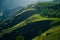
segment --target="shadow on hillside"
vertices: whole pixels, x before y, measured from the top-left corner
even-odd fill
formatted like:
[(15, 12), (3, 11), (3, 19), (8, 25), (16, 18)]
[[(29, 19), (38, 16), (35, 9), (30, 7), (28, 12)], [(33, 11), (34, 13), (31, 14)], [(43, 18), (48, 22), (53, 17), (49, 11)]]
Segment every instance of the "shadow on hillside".
[[(1, 40), (17, 40), (15, 39), (18, 34), (19, 36), (19, 32), (20, 34), (21, 32), (24, 37), (24, 40), (31, 40), (36, 37), (38, 36), (49, 29), (53, 27), (53, 25), (55, 25), (56, 23), (55, 24), (51, 25), (50, 24), (50, 23), (54, 22), (49, 20), (43, 20), (45, 21), (40, 21), (28, 24), (27, 25), (17, 29), (12, 32), (8, 34), (4, 35), (4, 37), (0, 39)], [(57, 24), (60, 24), (59, 21)], [(56, 26), (57, 26), (58, 25), (56, 25)]]
[(50, 23), (54, 22), (53, 21), (47, 20), (42, 20), (44, 21), (40, 21), (28, 24), (25, 26), (20, 29), (22, 29), (21, 33), (24, 33), (24, 40), (31, 40), (36, 37), (40, 35), (41, 34), (54, 26), (58, 26), (60, 23), (60, 22), (55, 23), (50, 25)]
[(34, 38), (47, 30), (53, 26), (49, 24), (53, 21), (45, 20), (47, 21), (41, 21), (29, 24), (23, 27), (24, 39), (27, 40), (32, 40)]

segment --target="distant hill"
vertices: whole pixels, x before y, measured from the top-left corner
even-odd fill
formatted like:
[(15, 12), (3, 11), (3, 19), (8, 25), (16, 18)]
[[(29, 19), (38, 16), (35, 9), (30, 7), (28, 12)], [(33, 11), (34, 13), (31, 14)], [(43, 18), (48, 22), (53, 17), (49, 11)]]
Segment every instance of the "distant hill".
[(3, 11), (0, 10), (0, 22), (3, 21)]
[(60, 0), (52, 0), (55, 2), (60, 2)]
[(4, 11), (1, 12), (3, 12), (1, 20), (3, 21), (8, 19), (9, 18), (10, 18), (16, 15), (17, 13), (15, 12), (20, 11), (24, 8), (21, 6), (13, 9), (6, 10)]
[(5, 10), (3, 15), (5, 20), (6, 18), (7, 20), (7, 18), (12, 16), (17, 14), (16, 13), (16, 12), (21, 10), (22, 9), (24, 8), (21, 6), (13, 9)]

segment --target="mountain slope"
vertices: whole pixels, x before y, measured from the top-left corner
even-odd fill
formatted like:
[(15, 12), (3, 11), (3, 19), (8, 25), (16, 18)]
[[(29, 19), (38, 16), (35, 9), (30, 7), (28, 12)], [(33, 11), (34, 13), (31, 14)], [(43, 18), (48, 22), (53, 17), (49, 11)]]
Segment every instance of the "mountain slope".
[(39, 40), (37, 39), (44, 40), (59, 40), (60, 38), (59, 39), (60, 35), (60, 26), (54, 26), (54, 27), (45, 32), (39, 36), (38, 36), (32, 40)]
[[(25, 15), (32, 15), (32, 14), (39, 13), (42, 16), (44, 17), (52, 18), (53, 17), (53, 18), (60, 18), (60, 11), (59, 11), (60, 9), (59, 8), (60, 5), (59, 5), (60, 3), (59, 2), (57, 2), (56, 3), (54, 2), (54, 3), (39, 3), (27, 7), (29, 7), (20, 13), (17, 12), (18, 14), (17, 14), (15, 19), (17, 19), (17, 20), (15, 20), (15, 21), (18, 21), (16, 24), (19, 22), (18, 20), (23, 20), (26, 19), (25, 17), (29, 17)], [(13, 25), (15, 23), (13, 19)], [(26, 10), (26, 13), (25, 13), (25, 10)], [(12, 25), (8, 23), (9, 25)], [(53, 13), (52, 15), (51, 13)], [(56, 13), (58, 13), (56, 14)], [(34, 9), (34, 10), (33, 9)], [(30, 13), (29, 12), (30, 12)], [(29, 13), (29, 14), (28, 13)], [(20, 18), (19, 18), (20, 17)], [(23, 18), (23, 19), (22, 19)]]
[[(55, 25), (57, 29), (57, 26), (59, 26), (60, 29), (60, 26), (59, 26), (60, 25), (60, 3), (59, 2), (53, 2), (53, 3), (37, 3), (30, 6), (30, 5), (28, 7), (20, 12), (17, 12), (19, 14), (15, 15), (15, 16), (12, 21), (8, 21), (7, 22), (6, 21), (2, 23), (2, 26), (1, 27), (2, 27), (2, 30), (1, 30), (0, 35), (2, 35), (0, 37), (2, 36), (2, 39), (5, 39), (6, 38), (7, 39), (7, 37), (8, 37), (8, 40), (12, 40), (15, 39), (16, 36), (18, 36), (18, 38), (16, 38), (20, 40), (19, 38), (21, 37), (21, 36), (18, 36), (20, 32), (22, 34), (22, 36), (24, 36), (24, 40), (28, 39), (28, 40), (31, 40), (34, 39), (36, 36), (38, 36), (38, 33), (39, 35), (45, 32), (45, 31), (47, 31), (48, 29), (53, 28)], [(14, 34), (14, 36), (12, 37), (10, 35), (13, 35)], [(38, 32), (41, 31), (41, 33)], [(30, 33), (32, 34), (30, 35)], [(5, 24), (5, 23), (7, 23)], [(35, 33), (37, 33), (35, 34)], [(8, 34), (8, 36), (7, 35)], [(39, 30), (38, 30), (39, 29)], [(31, 36), (32, 35), (32, 36)], [(22, 40), (22, 39), (21, 40)]]

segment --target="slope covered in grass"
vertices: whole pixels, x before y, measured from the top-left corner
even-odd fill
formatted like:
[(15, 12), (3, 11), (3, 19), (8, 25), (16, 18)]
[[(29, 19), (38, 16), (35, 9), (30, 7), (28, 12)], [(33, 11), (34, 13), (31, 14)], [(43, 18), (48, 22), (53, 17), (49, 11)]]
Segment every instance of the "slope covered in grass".
[(37, 39), (42, 40), (59, 40), (60, 38), (60, 24), (59, 26), (55, 26), (48, 30), (42, 34), (33, 39), (34, 40), (39, 40)]
[[(15, 30), (23, 27), (23, 26), (26, 26), (27, 27), (26, 25), (30, 24), (30, 23), (39, 22), (40, 21), (42, 22), (42, 21), (48, 21), (48, 20), (53, 22), (50, 23), (49, 25), (51, 25), (51, 26), (55, 26), (52, 24), (60, 22), (60, 19), (59, 18), (45, 18), (45, 17), (43, 18), (43, 17), (41, 17), (39, 14), (32, 15), (32, 16), (25, 20), (12, 27), (3, 30), (3, 29), (1, 34), (3, 36), (3, 34), (7, 34), (13, 32)], [(45, 23), (45, 22), (43, 22), (43, 23)], [(48, 22), (46, 22), (46, 23), (48, 23)], [(36, 27), (38, 27), (38, 25)], [(31, 26), (32, 28), (33, 26)], [(44, 24), (41, 24), (44, 25)], [(33, 25), (33, 24), (32, 25)], [(47, 25), (47, 24), (46, 24)], [(45, 27), (46, 28), (46, 27)], [(34, 29), (33, 30), (34, 30)]]
[[(37, 40), (37, 38), (36, 37), (38, 37), (41, 34), (48, 30), (48, 29), (53, 28), (54, 26), (56, 26), (56, 29), (58, 25), (60, 25), (60, 3), (59, 2), (53, 2), (52, 3), (50, 2), (50, 3), (47, 2), (48, 3), (44, 2), (44, 3), (37, 3), (32, 5), (30, 5), (28, 7), (20, 12), (17, 12), (18, 14), (14, 16), (12, 19), (11, 18), (2, 23), (2, 24), (0, 25), (2, 28), (1, 32), (0, 32), (0, 38), (3, 38), (4, 39), (4, 36), (6, 38), (8, 37), (8, 39), (11, 38), (9, 35), (12, 35), (15, 34), (12, 38), (11, 40), (16, 38), (13, 38), (13, 37), (16, 37), (16, 34), (18, 38), (17, 38), (17, 40), (20, 40), (19, 38), (22, 36), (18, 36), (19, 35), (19, 33), (22, 33), (23, 36), (24, 36), (24, 40), (28, 39), (28, 40), (32, 40), (33, 39), (33, 40)], [(41, 31), (41, 33), (38, 32)], [(60, 26), (59, 26), (60, 29)], [(8, 20), (10, 20), (8, 21)], [(4, 27), (6, 27), (4, 28)], [(38, 30), (38, 29), (40, 29)], [(7, 34), (9, 34), (7, 35)], [(31, 36), (31, 35), (33, 35)], [(7, 21), (7, 22), (6, 22)], [(13, 33), (12, 32), (13, 32)], [(18, 33), (17, 33), (18, 32)], [(17, 34), (16, 33), (17, 33)], [(31, 35), (30, 35), (31, 34)], [(38, 34), (39, 34), (39, 35)], [(6, 37), (5, 36), (6, 36)], [(40, 39), (39, 40), (40, 40)]]
[[(48, 2), (44, 2), (44, 3), (36, 3), (37, 4), (29, 5), (28, 7), (19, 12), (18, 10), (17, 14), (14, 17), (7, 19), (6, 21), (3, 21), (3, 23), (2, 24), (0, 24), (1, 27), (5, 27), (5, 28), (9, 26), (10, 27), (13, 26), (26, 19), (29, 17), (35, 14), (40, 14), (42, 17), (46, 17), (46, 18), (60, 18), (60, 3), (59, 2), (50, 2), (48, 3)], [(13, 23), (12, 25), (11, 23)], [(2, 26), (2, 25), (4, 25)], [(6, 26), (6, 27), (5, 26)]]

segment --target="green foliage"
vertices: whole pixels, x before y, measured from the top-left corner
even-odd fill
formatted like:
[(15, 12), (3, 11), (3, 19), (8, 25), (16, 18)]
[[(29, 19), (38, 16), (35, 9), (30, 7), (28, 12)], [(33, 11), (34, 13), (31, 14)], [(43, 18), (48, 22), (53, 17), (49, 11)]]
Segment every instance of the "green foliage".
[(58, 2), (54, 3), (40, 3), (42, 4), (39, 3), (33, 7), (39, 12), (37, 13), (41, 13), (39, 14), (43, 16), (43, 17), (54, 18), (60, 18), (60, 10), (59, 12), (60, 8), (60, 3)]

